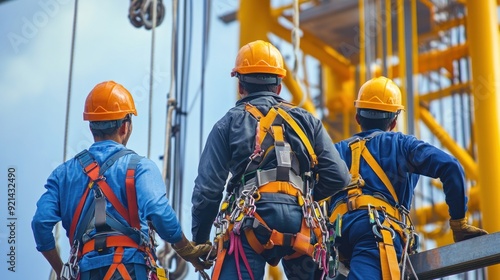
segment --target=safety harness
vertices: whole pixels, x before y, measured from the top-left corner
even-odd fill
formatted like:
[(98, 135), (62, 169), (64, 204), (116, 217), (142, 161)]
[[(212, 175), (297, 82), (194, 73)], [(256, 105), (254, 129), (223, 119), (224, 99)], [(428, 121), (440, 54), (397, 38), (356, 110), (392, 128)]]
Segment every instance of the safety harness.
[[(344, 189), (348, 192), (345, 200), (341, 201), (334, 206), (329, 219), (330, 223), (335, 225), (337, 237), (341, 235), (342, 215), (348, 212), (360, 209), (367, 209), (373, 232), (378, 241), (378, 245), (380, 253), (382, 275), (382, 279), (401, 279), (401, 271), (406, 272), (400, 269), (393, 242), (396, 232), (400, 235), (405, 245), (403, 252), (402, 263), (406, 265), (407, 255), (415, 252), (418, 245), (418, 237), (416, 234), (407, 209), (399, 203), (398, 197), (392, 184), (386, 174), (366, 147), (366, 142), (382, 132), (378, 131), (364, 138), (355, 137), (348, 143), (351, 150), (352, 160), (350, 171), (352, 178), (351, 183)], [(370, 167), (380, 179), (389, 191), (396, 204), (392, 205), (384, 196), (375, 194), (371, 195), (362, 192), (362, 188), (366, 184), (359, 173), (361, 156), (365, 160)], [(384, 216), (384, 221), (380, 223), (380, 213)]]
[[(89, 177), (90, 181), (81, 198), (74, 213), (69, 234), (71, 248), (69, 260), (64, 266), (61, 275), (61, 279), (80, 279), (78, 262), (86, 254), (92, 251), (96, 251), (100, 253), (107, 253), (109, 248), (114, 248), (113, 262), (105, 275), (104, 280), (110, 279), (117, 269), (123, 279), (132, 279), (122, 261), (123, 254), (126, 247), (135, 248), (145, 253), (148, 270), (148, 279), (167, 280), (167, 271), (157, 265), (155, 255), (155, 243), (153, 230), (150, 226), (149, 237), (141, 232), (135, 185), (135, 169), (141, 158), (131, 150), (123, 149), (114, 154), (100, 166), (88, 150), (84, 150), (75, 156), (81, 165), (85, 174)], [(128, 154), (132, 154), (127, 167), (125, 183), (128, 209), (122, 204), (106, 181), (104, 174), (119, 158)], [(107, 200), (118, 213), (129, 224), (124, 224), (111, 215), (106, 209)], [(91, 189), (94, 195), (91, 203), (84, 214), (83, 210)]]
[[(292, 259), (305, 254), (312, 257), (321, 269), (328, 270), (329, 247), (327, 243), (329, 238), (326, 215), (326, 202), (323, 209), (320, 204), (312, 199), (312, 191), (314, 184), (314, 180), (311, 169), (317, 165), (317, 157), (312, 146), (305, 133), (291, 116), (287, 113), (286, 108), (292, 108), (289, 104), (281, 103), (270, 108), (266, 115), (253, 105), (246, 103), (245, 110), (253, 116), (257, 121), (254, 152), (249, 158), (249, 162), (244, 171), (240, 175), (234, 176), (228, 187), (226, 195), (214, 224), (216, 228), (216, 234), (214, 242), (218, 251), (212, 279), (219, 279), (222, 265), (226, 254), (234, 254), (238, 274), (241, 280), (240, 257), (246, 267), (251, 278), (255, 278), (246, 258), (240, 238), (240, 234), (245, 234), (247, 240), (252, 249), (259, 254), (276, 246), (290, 247), (295, 251), (284, 259)], [(299, 205), (302, 207), (303, 215), (300, 231), (296, 233), (282, 233), (270, 228), (256, 211), (255, 202), (259, 200), (262, 193), (282, 193), (296, 197)], [(284, 123), (288, 124), (299, 137), (307, 150), (311, 164), (310, 169), (300, 177), (298, 161), (284, 137)], [(272, 169), (264, 170), (260, 169), (273, 157), (269, 156), (273, 148), (276, 155), (277, 167)], [(256, 238), (256, 233), (260, 236), (266, 236), (267, 241), (262, 243)], [(269, 265), (275, 266), (279, 263), (280, 259), (268, 260)], [(316, 238), (311, 239), (311, 230)]]

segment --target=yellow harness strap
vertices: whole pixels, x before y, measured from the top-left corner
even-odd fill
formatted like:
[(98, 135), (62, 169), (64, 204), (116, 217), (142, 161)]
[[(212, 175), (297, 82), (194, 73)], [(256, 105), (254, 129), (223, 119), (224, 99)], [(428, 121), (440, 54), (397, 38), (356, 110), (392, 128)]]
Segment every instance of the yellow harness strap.
[[(392, 184), (386, 174), (369, 151), (369, 150), (365, 148), (362, 152), (362, 155), (368, 164), (385, 185), (391, 194), (393, 198), (396, 202), (396, 204), (400, 204), (399, 203), (398, 197)], [(359, 166), (359, 162), (358, 160), (358, 164)]]
[[(393, 186), (386, 174), (366, 147), (366, 139), (359, 139), (349, 145), (351, 149), (352, 160), (350, 170), (352, 177), (351, 184), (352, 188), (348, 189), (348, 199), (347, 203), (341, 203), (335, 206), (331, 214), (329, 219), (331, 223), (335, 222), (338, 216), (357, 209), (368, 209), (369, 205), (377, 210), (382, 211), (391, 217), (399, 221), (403, 220), (400, 211), (384, 200), (370, 195), (363, 195), (361, 189), (365, 184), (359, 173), (360, 161), (362, 156), (367, 163), (383, 183), (391, 194), (396, 203), (399, 204), (398, 198)], [(400, 271), (397, 257), (392, 238), (391, 231), (386, 230), (392, 227), (387, 217), (382, 224), (385, 228), (381, 228), (380, 233), (383, 239), (378, 244), (379, 249), (382, 275), (382, 279), (400, 279)], [(403, 231), (398, 224), (393, 224), (392, 226), (401, 235)]]
[(245, 110), (249, 112), (253, 116), (260, 122), (260, 126), (258, 138), (262, 141), (266, 135), (275, 119), (278, 114), (291, 126), (294, 131), (299, 137), (306, 148), (309, 154), (311, 161), (311, 168), (315, 167), (318, 163), (317, 157), (311, 144), (308, 138), (301, 128), (296, 122), (286, 111), (279, 107), (272, 107), (269, 111), (265, 116), (254, 106), (249, 103), (245, 103)]
[(279, 114), (293, 129), (297, 134), (306, 148), (310, 156), (311, 160), (311, 168), (314, 168), (318, 163), (317, 157), (311, 144), (309, 140), (303, 131), (293, 118), (284, 110), (283, 109), (278, 107), (277, 110)]
[[(382, 275), (382, 279), (400, 279), (400, 271), (396, 253), (393, 242), (392, 236), (390, 231), (386, 229), (382, 228), (380, 232), (383, 238), (382, 242), (378, 242), (379, 249), (380, 253), (380, 259)], [(386, 218), (382, 224), (382, 225), (388, 228), (390, 226)]]
[(361, 178), (359, 171), (360, 164), (361, 151), (364, 150), (365, 146), (365, 141), (361, 140), (362, 141), (357, 141), (353, 143), (350, 145), (351, 151), (351, 155), (352, 160), (350, 169), (350, 173), (352, 177), (351, 182), (358, 182)]

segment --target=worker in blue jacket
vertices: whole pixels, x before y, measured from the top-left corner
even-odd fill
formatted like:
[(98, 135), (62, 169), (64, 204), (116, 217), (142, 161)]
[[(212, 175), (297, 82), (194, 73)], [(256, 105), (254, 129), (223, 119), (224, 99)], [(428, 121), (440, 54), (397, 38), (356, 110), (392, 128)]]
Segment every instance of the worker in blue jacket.
[[(199, 270), (207, 268), (198, 257), (208, 253), (212, 247), (205, 245), (194, 246), (184, 236), (175, 212), (171, 207), (165, 193), (166, 189), (159, 169), (151, 160), (139, 156), (125, 147), (132, 132), (132, 114), (137, 115), (132, 95), (123, 86), (112, 81), (107, 81), (96, 85), (87, 97), (83, 114), (84, 120), (88, 120), (95, 142), (91, 147), (57, 167), (50, 175), (45, 186), (46, 190), (37, 203), (37, 209), (32, 221), (32, 228), (37, 248), (48, 261), (59, 277), (63, 279), (144, 279), (165, 279), (165, 273), (156, 263), (154, 243), (150, 235), (150, 230), (154, 229), (162, 239), (170, 243), (180, 256), (189, 261)], [(54, 226), (61, 220), (71, 245), (70, 260), (64, 265), (56, 249), (56, 242), (52, 233)]]
[[(241, 98), (214, 126), (209, 135), (200, 160), (192, 198), (192, 232), (194, 241), (198, 244), (208, 243), (214, 219), (217, 229), (227, 233), (219, 239), (217, 259), (211, 279), (263, 279), (266, 262), (274, 266), (281, 260), (288, 279), (312, 279), (315, 268), (313, 260), (302, 252), (311, 247), (309, 238), (299, 240), (293, 235), (304, 229), (305, 237), (307, 229), (301, 226), (304, 219), (302, 195), (306, 195), (304, 180), (308, 171), (312, 172), (307, 178), (318, 179), (314, 187), (314, 201), (326, 198), (346, 186), (350, 179), (347, 167), (340, 157), (321, 122), (303, 109), (292, 106), (279, 96), (281, 88), (281, 79), (286, 75), (281, 54), (270, 42), (258, 40), (244, 45), (239, 51), (232, 74), (239, 79), (238, 87)], [(225, 211), (234, 217), (217, 216)], [(224, 190), (228, 191), (223, 202)], [(225, 188), (230, 173), (230, 180)]]
[(401, 92), (397, 85), (391, 80), (385, 77), (378, 77), (368, 81), (361, 87), (355, 104), (356, 110), (356, 119), (362, 131), (350, 138), (340, 142), (335, 145), (341, 156), (350, 168), (352, 179), (350, 186), (331, 197), (330, 220), (338, 230), (335, 242), (345, 265), (350, 268), (348, 279), (400, 279), (399, 263), (405, 248), (409, 248), (413, 241), (411, 232), (413, 228), (408, 217), (416, 185), (420, 175), (441, 179), (449, 210), (451, 228), (455, 242), (485, 234), (483, 230), (468, 224), (466, 219), (467, 203), (464, 174), (462, 167), (456, 159), (447, 153), (413, 136), (392, 131), (396, 125), (398, 114), (404, 109), (401, 103)]

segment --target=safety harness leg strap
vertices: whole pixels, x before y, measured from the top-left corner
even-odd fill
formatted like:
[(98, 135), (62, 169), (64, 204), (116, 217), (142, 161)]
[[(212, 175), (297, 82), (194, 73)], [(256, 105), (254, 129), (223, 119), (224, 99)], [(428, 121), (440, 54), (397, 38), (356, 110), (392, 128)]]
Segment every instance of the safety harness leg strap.
[[(227, 246), (225, 246), (229, 239), (229, 234), (226, 233), (218, 237), (217, 242), (217, 246), (218, 250), (216, 260), (212, 274), (212, 280), (219, 280), (220, 276), (221, 269), (224, 262), (225, 257), (227, 253)], [(234, 224), (230, 224), (230, 225), (226, 232), (231, 231), (232, 231), (233, 225)]]
[[(386, 229), (382, 228), (380, 231), (383, 240), (378, 243), (379, 248), (381, 265), (382, 275), (382, 279), (400, 279), (400, 271), (396, 253), (393, 242), (393, 237), (390, 231)], [(389, 226), (386, 219), (383, 224), (385, 227)]]
[(115, 249), (115, 253), (113, 258), (113, 262), (107, 272), (103, 279), (104, 280), (110, 280), (116, 270), (118, 270), (124, 280), (132, 280), (132, 279), (123, 263), (121, 263), (123, 256), (124, 248), (122, 247), (118, 247)]

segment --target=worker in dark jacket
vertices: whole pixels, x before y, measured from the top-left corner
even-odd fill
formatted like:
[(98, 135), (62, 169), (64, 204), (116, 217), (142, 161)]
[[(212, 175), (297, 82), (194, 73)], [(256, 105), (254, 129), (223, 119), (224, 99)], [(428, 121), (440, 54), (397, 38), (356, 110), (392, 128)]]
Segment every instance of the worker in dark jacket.
[(357, 109), (356, 119), (362, 131), (350, 138), (335, 144), (342, 158), (351, 168), (352, 181), (349, 188), (333, 196), (331, 200), (331, 222), (336, 224), (339, 229), (335, 242), (346, 265), (351, 268), (347, 279), (401, 279), (398, 264), (401, 260), (403, 249), (413, 242), (411, 232), (413, 228), (409, 221), (408, 216), (415, 188), (420, 175), (441, 179), (451, 219), (450, 223), (455, 242), (485, 234), (484, 230), (469, 225), (466, 218), (467, 202), (463, 169), (457, 160), (447, 153), (413, 136), (391, 131), (396, 125), (398, 115), (402, 109), (400, 88), (391, 80), (382, 76), (367, 81), (360, 89), (355, 105)]
[[(303, 252), (312, 248), (309, 238), (299, 240), (293, 235), (300, 231), (308, 237), (309, 228), (302, 227), (304, 219), (303, 211), (315, 200), (326, 198), (345, 187), (350, 180), (347, 167), (340, 158), (329, 136), (319, 120), (303, 109), (292, 106), (279, 96), (281, 89), (281, 80), (286, 74), (280, 52), (270, 43), (258, 40), (243, 46), (238, 53), (232, 75), (239, 79), (238, 87), (241, 98), (212, 129), (201, 157), (192, 197), (192, 228), (193, 240), (199, 244), (208, 242), (213, 219), (220, 234), (217, 259), (212, 279), (263, 279), (266, 261), (274, 266), (285, 256), (282, 262), (286, 275), (291, 279), (311, 279), (314, 272), (314, 263), (309, 255)], [(229, 173), (231, 177), (226, 187), (227, 194), (217, 217), (218, 209), (221, 203)], [(304, 204), (304, 197), (313, 192)]]

